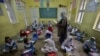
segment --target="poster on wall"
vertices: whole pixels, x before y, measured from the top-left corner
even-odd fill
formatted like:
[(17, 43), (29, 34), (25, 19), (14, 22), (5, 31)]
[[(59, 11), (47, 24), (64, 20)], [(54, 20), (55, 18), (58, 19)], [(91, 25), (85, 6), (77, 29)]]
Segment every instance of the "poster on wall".
[(0, 8), (0, 15), (3, 15), (3, 11), (1, 7)]

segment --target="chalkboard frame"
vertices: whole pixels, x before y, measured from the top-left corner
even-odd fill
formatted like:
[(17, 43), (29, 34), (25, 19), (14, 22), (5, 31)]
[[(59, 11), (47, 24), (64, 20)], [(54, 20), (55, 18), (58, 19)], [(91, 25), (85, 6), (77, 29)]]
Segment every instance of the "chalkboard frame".
[[(40, 18), (57, 18), (57, 8), (39, 8), (39, 14)], [(55, 13), (54, 14), (54, 12), (55, 12)]]

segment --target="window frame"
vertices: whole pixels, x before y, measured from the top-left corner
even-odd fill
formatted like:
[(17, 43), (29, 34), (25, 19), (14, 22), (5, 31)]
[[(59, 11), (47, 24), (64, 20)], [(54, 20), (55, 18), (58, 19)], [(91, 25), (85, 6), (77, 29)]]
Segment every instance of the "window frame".
[[(17, 20), (16, 17), (14, 10), (12, 5), (11, 7), (8, 1), (9, 0), (5, 0), (4, 2), (4, 6), (5, 6), (8, 18), (10, 22), (10, 23), (15, 24), (19, 22)], [(12, 15), (13, 13), (13, 17)], [(8, 6), (8, 4), (9, 4), (9, 5)], [(10, 6), (10, 7), (9, 8), (9, 6)]]
[(75, 21), (75, 23), (81, 24), (83, 19), (86, 7), (87, 3), (87, 0), (83, 0), (79, 2), (78, 5), (79, 5), (77, 11)]
[(72, 12), (72, 8), (73, 4), (72, 3), (69, 5), (68, 14), (68, 20), (70, 21), (71, 20)]
[[(97, 15), (96, 19), (93, 26), (93, 29), (100, 32), (100, 11)], [(99, 29), (98, 27), (99, 25)]]

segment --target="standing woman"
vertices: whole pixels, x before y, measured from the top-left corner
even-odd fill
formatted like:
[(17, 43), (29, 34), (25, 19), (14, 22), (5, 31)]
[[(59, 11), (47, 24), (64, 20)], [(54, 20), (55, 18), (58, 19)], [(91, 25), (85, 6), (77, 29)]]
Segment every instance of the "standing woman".
[(58, 35), (60, 44), (64, 43), (63, 42), (67, 37), (67, 19), (62, 12), (61, 15), (62, 19), (57, 23), (58, 31)]

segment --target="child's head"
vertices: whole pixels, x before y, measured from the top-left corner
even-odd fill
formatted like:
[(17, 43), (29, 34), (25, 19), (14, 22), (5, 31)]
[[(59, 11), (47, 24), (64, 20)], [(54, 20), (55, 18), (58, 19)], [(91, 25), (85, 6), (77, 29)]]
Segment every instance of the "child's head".
[(95, 37), (91, 37), (90, 40), (94, 42), (95, 41)]
[(24, 30), (20, 30), (20, 33), (24, 33), (26, 31)]
[(37, 33), (37, 29), (34, 29), (33, 31), (33, 35), (35, 33)]
[(25, 38), (24, 41), (25, 44), (28, 44), (29, 43), (29, 39), (27, 38)]
[(11, 42), (11, 38), (7, 36), (6, 38), (5, 36), (5, 43), (10, 43)]
[(51, 34), (50, 33), (46, 33), (46, 36), (44, 37), (48, 38), (46, 39), (51, 38)]

